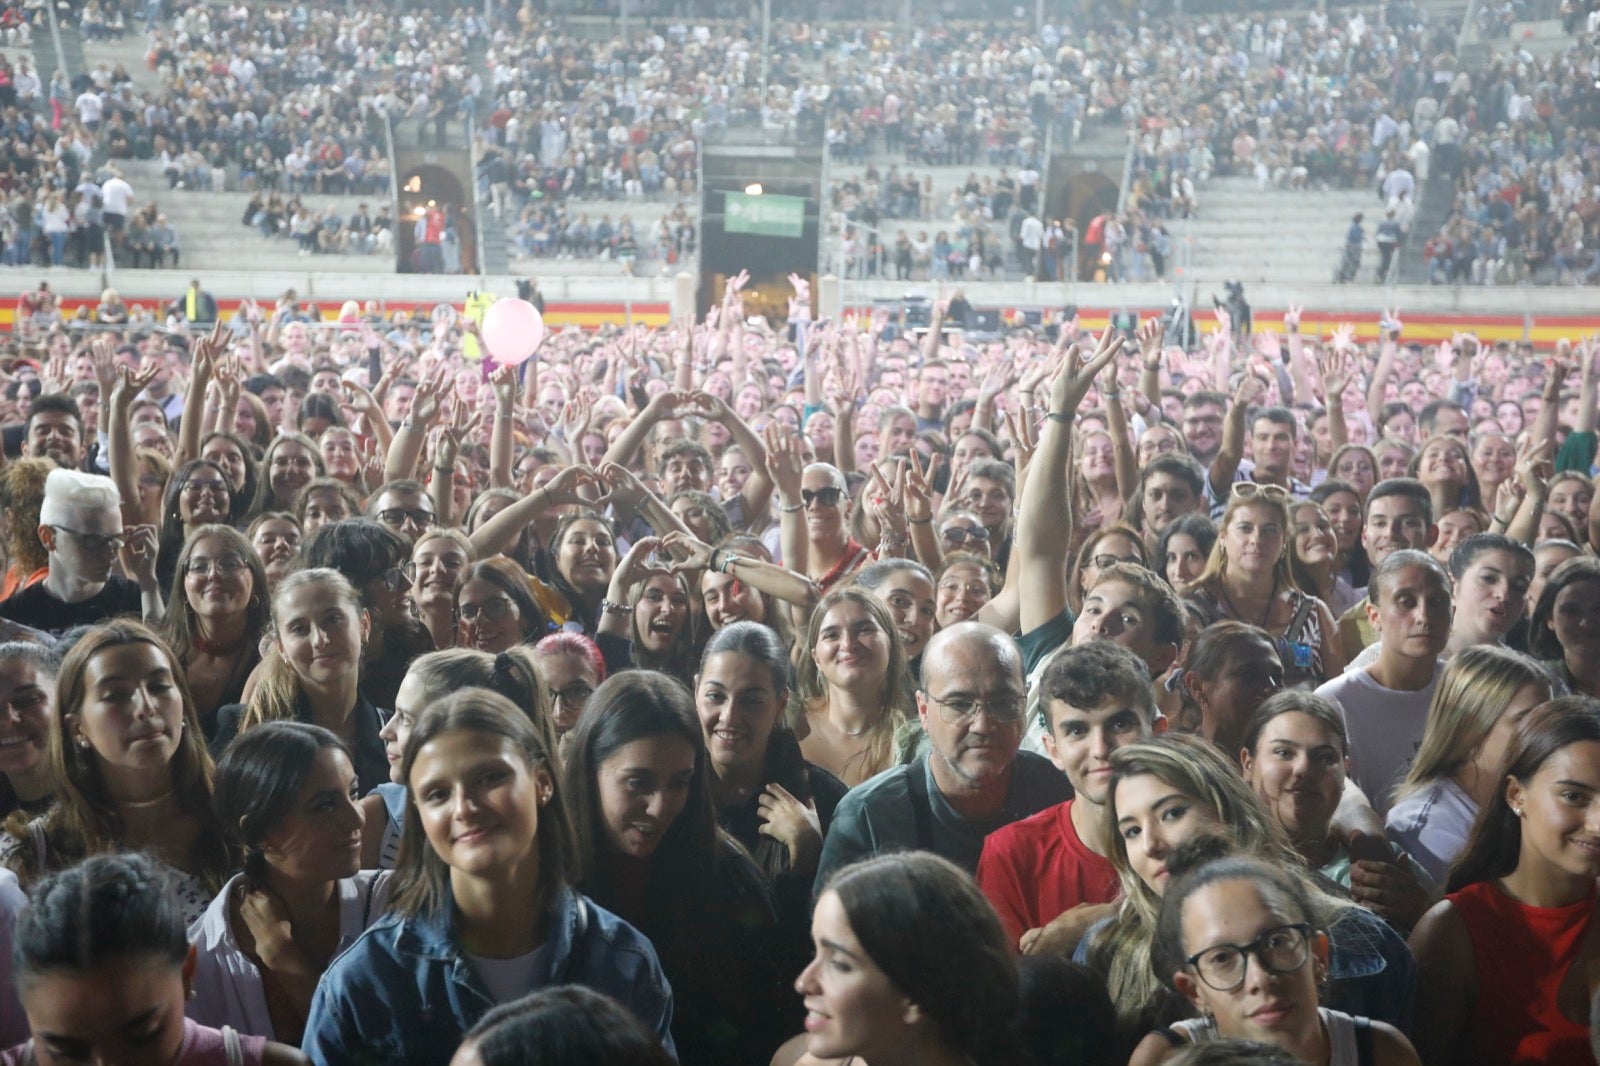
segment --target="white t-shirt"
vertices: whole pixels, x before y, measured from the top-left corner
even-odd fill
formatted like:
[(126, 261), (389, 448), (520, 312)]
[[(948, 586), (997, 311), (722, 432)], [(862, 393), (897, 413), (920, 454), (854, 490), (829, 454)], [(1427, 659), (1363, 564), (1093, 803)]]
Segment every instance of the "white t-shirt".
[(101, 190), (103, 210), (108, 213), (126, 216), (133, 194), (132, 186), (120, 176), (114, 176), (103, 185)]
[(1479, 811), (1477, 803), (1452, 779), (1444, 778), (1402, 799), (1389, 810), (1386, 821), (1386, 835), (1411, 855), (1441, 886), (1446, 880), (1450, 865), (1464, 849)]
[(1351, 671), (1323, 684), (1315, 692), (1339, 704), (1343, 712), (1349, 738), (1350, 778), (1365, 792), (1380, 817), (1388, 812), (1392, 790), (1404, 779), (1420, 745), (1440, 670), (1437, 666), (1429, 685), (1418, 691), (1393, 690), (1379, 685), (1368, 670)]
[(547, 952), (547, 946), (542, 945), (534, 951), (510, 958), (498, 959), (469, 954), (467, 958), (482, 981), (496, 1004), (508, 1003), (520, 998), (533, 990), (535, 975), (541, 971), (541, 960)]

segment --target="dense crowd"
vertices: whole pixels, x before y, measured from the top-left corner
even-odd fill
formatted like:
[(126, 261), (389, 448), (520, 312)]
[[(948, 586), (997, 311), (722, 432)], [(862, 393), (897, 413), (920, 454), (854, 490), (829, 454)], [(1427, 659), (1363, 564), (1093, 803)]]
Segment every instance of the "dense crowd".
[(1456, 180), (1451, 215), (1427, 247), (1429, 280), (1435, 283), (1468, 281), (1480, 284), (1591, 284), (1600, 278), (1600, 259), (1593, 250), (1600, 239), (1600, 198), (1597, 193), (1595, 118), (1600, 117), (1600, 90), (1593, 85), (1597, 48), (1592, 36), (1578, 39), (1552, 58), (1538, 59), (1516, 47), (1471, 76), (1458, 78), (1440, 105), (1435, 140), (1451, 144), (1445, 175)]
[(0, 604), (0, 927), (13, 938), (0, 1006), (1, 1061), (561, 1063), (1421, 1063), (1593, 1062), (1583, 997), (1600, 865), (1600, 512), (1593, 509), (1599, 346), (1411, 342), (1392, 311), (1377, 342), (1302, 333), (1298, 311), (1168, 346), (1160, 322), (1095, 337), (1062, 318), (976, 344), (960, 333), (961, 293), (942, 293), (924, 332), (881, 310), (817, 323), (799, 277), (786, 323), (747, 318), (738, 277), (703, 322), (551, 333), (530, 362), (502, 367), (471, 320), (349, 304), (324, 324), (292, 296), (221, 317), (201, 283), (139, 320), (109, 292), (89, 329), (67, 329), (47, 288), (24, 293), (3, 347), (5, 566)]

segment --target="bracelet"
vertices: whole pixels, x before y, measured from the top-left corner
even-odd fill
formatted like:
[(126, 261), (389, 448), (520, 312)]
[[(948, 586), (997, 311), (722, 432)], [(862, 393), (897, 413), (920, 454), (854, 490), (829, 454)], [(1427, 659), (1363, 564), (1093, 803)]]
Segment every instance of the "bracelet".
[(722, 572), (718, 565), (717, 558), (720, 549), (713, 549), (710, 554), (707, 568), (712, 571), (718, 572)]
[(781, 503), (777, 504), (777, 510), (783, 513), (794, 513), (804, 509), (804, 501), (787, 506)]
[(434, 464), (432, 469), (436, 472), (454, 475), (454, 467)]
[(1143, 364), (1146, 371), (1151, 372), (1159, 372), (1160, 368), (1160, 363), (1158, 362), (1154, 363), (1154, 364), (1147, 362)]
[(933, 517), (931, 515), (920, 519), (912, 517), (907, 518), (908, 523), (918, 525), (931, 525), (933, 521)]
[(1111, 390), (1109, 391), (1104, 391), (1101, 395), (1106, 399), (1119, 399), (1121, 394), (1119, 390)]
[(1045, 418), (1049, 421), (1064, 425), (1071, 425), (1072, 419), (1070, 416), (1051, 411), (1046, 413)]
[(618, 603), (605, 599), (601, 599), (599, 606), (599, 610), (603, 613), (618, 615), (624, 615), (631, 614), (633, 609), (625, 603)]
[(723, 551), (723, 558), (719, 570), (720, 573), (727, 574), (731, 573), (733, 567), (740, 557), (728, 551)]

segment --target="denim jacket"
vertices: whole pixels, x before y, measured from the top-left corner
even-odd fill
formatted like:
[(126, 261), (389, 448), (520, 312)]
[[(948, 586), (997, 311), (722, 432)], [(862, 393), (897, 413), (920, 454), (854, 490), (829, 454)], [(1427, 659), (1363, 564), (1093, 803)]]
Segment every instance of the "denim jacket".
[[(443, 913), (414, 919), (394, 913), (368, 930), (333, 962), (318, 984), (305, 1030), (303, 1049), (315, 1066), (405, 1062), (410, 1066), (447, 1065), (467, 1030), (496, 1004), (458, 943), (453, 905)], [(548, 966), (527, 991), (575, 982), (610, 996), (626, 1007), (675, 1054), (671, 1038), (672, 994), (650, 942), (631, 925), (568, 888), (552, 903), (545, 950)]]

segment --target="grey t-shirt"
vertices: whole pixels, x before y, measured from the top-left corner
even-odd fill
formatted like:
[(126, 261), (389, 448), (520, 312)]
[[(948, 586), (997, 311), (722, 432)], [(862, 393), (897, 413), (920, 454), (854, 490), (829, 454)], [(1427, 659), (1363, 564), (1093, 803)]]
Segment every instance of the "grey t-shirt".
[[(988, 833), (1072, 798), (1072, 789), (1065, 776), (1044, 757), (1027, 751), (1018, 751), (1004, 807), (998, 817), (980, 822), (966, 819), (954, 810), (940, 792), (928, 763), (929, 755), (924, 753), (911, 762), (888, 769), (850, 790), (838, 804), (823, 847), (815, 884), (819, 893), (833, 872), (846, 865), (876, 855), (922, 847), (951, 861), (974, 874)], [(922, 802), (929, 839), (919, 842), (917, 804)], [(920, 790), (913, 787), (911, 775), (920, 775)]]

